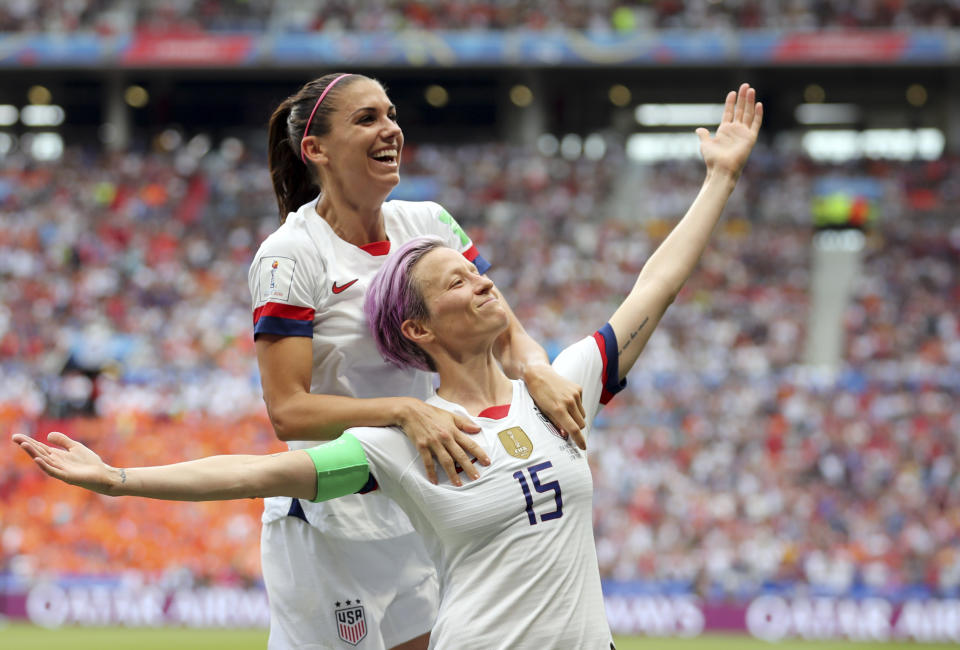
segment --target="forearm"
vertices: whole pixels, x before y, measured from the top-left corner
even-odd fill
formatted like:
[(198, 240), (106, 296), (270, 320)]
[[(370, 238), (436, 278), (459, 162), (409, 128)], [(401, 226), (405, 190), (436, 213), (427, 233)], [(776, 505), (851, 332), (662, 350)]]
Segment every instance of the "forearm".
[(735, 185), (734, 177), (709, 174), (688, 212), (645, 264), (631, 292), (609, 321), (617, 338), (619, 358), (619, 375), (622, 380), (634, 364), (666, 310), (693, 271), (704, 250), (726, 202)]
[(654, 280), (664, 286), (670, 295), (670, 299), (678, 293), (695, 268), (722, 213), (723, 209), (737, 182), (737, 177), (725, 172), (709, 172), (696, 198), (684, 216), (645, 264), (635, 285), (639, 287), (650, 280)]
[(109, 468), (110, 486), (106, 493), (115, 496), (138, 496), (156, 499), (182, 501), (204, 501), (283, 496), (313, 499), (316, 494), (316, 480), (311, 459), (303, 450), (266, 456), (246, 455), (222, 455), (163, 466), (128, 468)]
[(278, 404), (272, 406), (268, 401), (268, 411), (278, 438), (282, 440), (305, 440), (328, 441), (336, 438), (349, 428), (359, 426), (402, 426), (407, 405), (411, 398), (384, 398), (362, 399), (331, 395), (320, 395), (302, 392), (288, 397)]
[(503, 298), (498, 292), (499, 298), (507, 311), (509, 320), (508, 327), (500, 336), (495, 347), (495, 353), (505, 373), (512, 379), (522, 379), (531, 367), (538, 365), (549, 365), (549, 359), (545, 351), (524, 329)]

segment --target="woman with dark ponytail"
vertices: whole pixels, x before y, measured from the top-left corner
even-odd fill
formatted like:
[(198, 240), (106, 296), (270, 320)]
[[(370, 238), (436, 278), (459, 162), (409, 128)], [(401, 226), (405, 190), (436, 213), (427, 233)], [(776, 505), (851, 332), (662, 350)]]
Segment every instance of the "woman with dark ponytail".
[[(587, 456), (545, 422), (525, 382), (509, 380), (495, 360), (498, 339), (510, 326), (511, 316), (491, 280), (439, 237), (420, 237), (397, 247), (370, 282), (364, 307), (375, 346), (396, 368), (436, 369), (439, 383), (430, 404), (477, 419), (484, 429), (476, 438), (493, 460), (477, 479), (462, 487), (453, 478), (436, 483), (421, 466), (421, 451), (396, 428), (356, 427), (324, 446), (264, 456), (217, 456), (158, 467), (120, 468), (108, 466), (92, 450), (60, 433), (50, 433), (47, 444), (17, 434), (12, 438), (44, 472), (62, 481), (107, 495), (197, 501), (284, 494), (315, 501), (354, 498), (375, 488), (396, 501), (424, 537), (442, 575), (441, 605), (429, 639), (434, 649), (532, 648), (550, 650), (614, 648), (606, 617), (592, 526), (592, 480)], [(624, 387), (627, 376), (665, 312), (696, 267), (756, 141), (764, 113), (753, 88), (746, 84), (727, 94), (722, 121), (712, 137), (704, 127), (696, 130), (707, 171), (702, 187), (684, 217), (645, 263), (631, 291), (602, 327), (563, 350), (553, 363), (559, 373), (582, 385), (588, 435), (599, 409)], [(314, 566), (334, 577), (348, 570), (370, 575), (383, 566), (379, 586), (395, 599), (407, 557), (395, 538), (384, 545), (388, 560), (353, 552), (348, 543), (339, 547), (340, 553), (306, 557), (288, 587), (300, 591), (301, 609), (313, 608), (318, 619), (326, 612), (317, 594), (332, 594), (340, 584), (314, 594), (307, 570)], [(364, 609), (371, 602), (366, 595), (334, 603), (339, 631), (298, 647), (343, 647), (333, 641), (337, 636), (354, 647), (368, 634)], [(409, 597), (399, 598), (407, 618), (397, 621), (398, 609), (376, 620), (383, 635), (359, 647), (382, 647), (381, 639), (399, 640), (397, 623), (410, 634), (418, 628)], [(338, 565), (346, 558), (370, 564)], [(402, 646), (422, 645), (422, 636)]]
[[(404, 139), (395, 108), (380, 83), (363, 75), (336, 73), (313, 80), (278, 105), (269, 122), (269, 166), (282, 225), (261, 244), (249, 272), (257, 353), (266, 407), (277, 436), (295, 450), (336, 438), (347, 428), (358, 426), (399, 426), (416, 447), (431, 481), (437, 482), (437, 465), (458, 486), (464, 473), (471, 479), (479, 475), (472, 461), (488, 464), (487, 454), (469, 435), (480, 430), (469, 418), (424, 403), (433, 393), (431, 373), (411, 368), (403, 369), (383, 361), (367, 328), (363, 312), (365, 291), (391, 251), (417, 236), (434, 235), (459, 252), (483, 274), (490, 267), (451, 215), (435, 202), (385, 201), (397, 183)], [(386, 497), (357, 495), (322, 504), (279, 496), (266, 500), (261, 541), (263, 572), (271, 609), (270, 648), (329, 648), (359, 646), (365, 648), (426, 648), (437, 609), (438, 587), (434, 566), (406, 516)], [(585, 448), (581, 430), (585, 424), (580, 387), (556, 374), (542, 348), (529, 338), (508, 307), (510, 325), (497, 342), (497, 359), (510, 377), (524, 380), (539, 408), (564, 435)]]

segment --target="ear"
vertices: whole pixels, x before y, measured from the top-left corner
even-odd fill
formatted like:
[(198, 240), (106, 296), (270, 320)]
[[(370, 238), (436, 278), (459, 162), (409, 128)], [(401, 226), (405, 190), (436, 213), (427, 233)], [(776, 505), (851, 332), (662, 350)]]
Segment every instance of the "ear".
[(418, 345), (422, 346), (424, 343), (428, 343), (435, 340), (435, 336), (430, 328), (420, 321), (408, 319), (401, 324), (400, 329), (404, 337)]
[(301, 143), (301, 152), (304, 158), (318, 164), (323, 165), (328, 163), (329, 159), (326, 148), (318, 137), (313, 135), (304, 137)]

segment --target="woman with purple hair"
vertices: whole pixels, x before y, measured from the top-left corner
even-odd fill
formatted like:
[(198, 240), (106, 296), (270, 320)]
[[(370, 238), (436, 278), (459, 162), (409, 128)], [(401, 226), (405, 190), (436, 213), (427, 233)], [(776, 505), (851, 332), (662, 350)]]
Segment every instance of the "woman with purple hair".
[[(491, 461), (474, 481), (430, 480), (415, 446), (396, 428), (355, 427), (326, 445), (269, 456), (220, 456), (163, 467), (119, 469), (104, 464), (93, 452), (59, 433), (50, 434), (51, 447), (20, 435), (13, 437), (44, 471), (61, 480), (106, 494), (200, 501), (280, 494), (317, 501), (378, 490), (400, 504), (424, 539), (442, 581), (440, 612), (431, 634), (431, 648), (613, 648), (605, 615), (592, 532), (592, 481), (585, 454), (539, 413), (523, 381), (508, 379), (494, 357), (495, 340), (509, 323), (509, 315), (491, 281), (457, 251), (435, 238), (419, 238), (404, 245), (384, 263), (367, 293), (364, 307), (377, 348), (388, 361), (401, 367), (437, 371), (440, 382), (429, 404), (474, 419), (481, 428), (477, 441)], [(602, 328), (565, 349), (552, 364), (559, 374), (583, 386), (583, 405), (587, 412), (586, 435), (600, 407), (624, 386), (625, 378), (664, 313), (693, 270), (754, 145), (762, 118), (762, 107), (746, 83), (727, 97), (723, 119), (713, 138), (704, 128), (697, 131), (707, 172), (703, 187), (685, 216), (645, 264), (631, 292)]]
[[(400, 428), (419, 449), (428, 476), (441, 470), (458, 482), (457, 464), (472, 477), (476, 473), (471, 457), (488, 462), (470, 434), (479, 430), (470, 419), (425, 403), (433, 388), (432, 374), (384, 363), (366, 327), (362, 308), (367, 287), (392, 250), (416, 236), (437, 235), (485, 273), (489, 265), (446, 209), (431, 201), (386, 200), (399, 182), (405, 140), (396, 109), (380, 82), (360, 74), (332, 73), (311, 81), (280, 103), (269, 120), (269, 167), (282, 224), (261, 243), (248, 272), (256, 351), (267, 412), (277, 437), (293, 450), (310, 448), (356, 426), (392, 426)], [(362, 643), (367, 650), (424, 650), (438, 607), (438, 588), (436, 568), (406, 515), (389, 498), (355, 496), (319, 503), (282, 497), (265, 499), (261, 535), (261, 566), (271, 612), (268, 646), (271, 650), (313, 649)], [(497, 343), (497, 358), (510, 376), (524, 379), (546, 416), (583, 444), (580, 388), (554, 373), (544, 350), (528, 336), (514, 316)], [(344, 613), (338, 603), (362, 601), (362, 609)], [(353, 620), (345, 630), (339, 619)]]

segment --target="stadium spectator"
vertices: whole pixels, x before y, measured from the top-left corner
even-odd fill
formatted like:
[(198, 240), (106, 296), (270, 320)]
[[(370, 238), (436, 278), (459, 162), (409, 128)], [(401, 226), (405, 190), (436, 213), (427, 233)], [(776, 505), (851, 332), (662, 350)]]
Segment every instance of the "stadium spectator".
[(19, 0), (0, 7), (0, 32), (98, 32), (106, 35), (136, 32), (155, 33), (244, 32), (357, 32), (413, 30), (548, 30), (565, 29), (628, 32), (657, 29), (725, 30), (758, 29), (815, 30), (944, 28), (960, 26), (960, 4), (938, 0), (885, 0), (873, 2), (851, 2), (847, 0), (792, 0), (788, 2), (749, 1), (734, 3), (705, 2), (701, 0), (542, 0), (530, 3), (495, 0), (389, 0), (373, 4), (333, 0), (324, 3), (282, 2), (271, 0), (147, 0), (133, 4), (116, 0), (79, 0), (67, 3), (42, 0)]
[[(591, 447), (597, 485), (595, 522), (601, 570), (609, 577), (682, 585), (707, 596), (731, 597), (764, 588), (801, 589), (810, 576), (823, 591), (895, 596), (910, 588), (950, 598), (960, 594), (960, 550), (951, 533), (960, 514), (960, 471), (957, 466), (960, 337), (958, 324), (960, 229), (950, 221), (960, 163), (955, 158), (913, 163), (867, 161), (836, 166), (760, 149), (761, 164), (749, 165), (700, 269), (668, 313), (626, 388), (600, 417)], [(72, 149), (56, 166), (61, 192), (48, 182), (54, 166), (8, 155), (0, 180), (0, 429), (21, 432), (68, 431), (125, 463), (148, 456), (167, 463), (183, 457), (182, 442), (194, 439), (204, 453), (277, 451), (260, 403), (246, 296), (234, 282), (248, 267), (252, 245), (275, 227), (269, 177), (255, 156), (230, 154), (237, 146), (216, 147), (194, 163), (186, 142), (172, 151), (95, 155)], [(532, 335), (554, 353), (597, 323), (576, 314), (610, 310), (594, 296), (629, 289), (629, 278), (678, 214), (672, 206), (689, 197), (694, 163), (662, 163), (651, 168), (644, 194), (659, 197), (628, 222), (610, 213), (607, 202), (624, 154), (611, 144), (606, 161), (568, 160), (502, 144), (406, 147), (406, 174), (439, 178), (443, 193), (434, 198), (449, 207), (495, 264), (491, 273)], [(135, 568), (157, 577), (192, 555), (176, 539), (199, 553), (189, 564), (198, 579), (257, 580), (257, 558), (224, 567), (224, 561), (257, 546), (256, 510), (177, 512), (193, 523), (222, 515), (252, 522), (222, 549), (187, 530), (170, 532), (167, 556), (118, 546), (110, 528), (92, 525), (113, 516), (98, 499), (83, 504), (89, 516), (57, 524), (59, 497), (31, 481), (25, 463), (6, 455), (0, 459), (1, 565), (25, 571)], [(866, 258), (847, 317), (845, 365), (836, 380), (815, 376), (802, 368), (809, 270), (809, 200), (816, 178), (840, 172), (878, 179), (886, 189), (880, 221), (867, 239)], [(101, 359), (96, 404), (101, 420), (72, 419), (59, 425), (46, 418), (56, 397), (50, 382), (73, 351)], [(175, 219), (186, 187), (202, 178), (211, 192), (194, 222)], [(131, 508), (124, 517), (159, 532), (174, 516), (166, 510)], [(151, 183), (169, 187), (166, 202), (151, 210), (141, 196)], [(190, 239), (164, 256), (147, 253), (152, 238)], [(133, 427), (164, 431), (149, 440), (107, 443)], [(824, 583), (825, 568), (850, 566), (842, 584)], [(102, 277), (116, 277), (121, 293), (95, 294)], [(615, 271), (593, 275), (591, 259), (616, 260)], [(247, 432), (236, 440), (211, 437), (225, 427)], [(58, 547), (39, 542), (57, 530)]]

